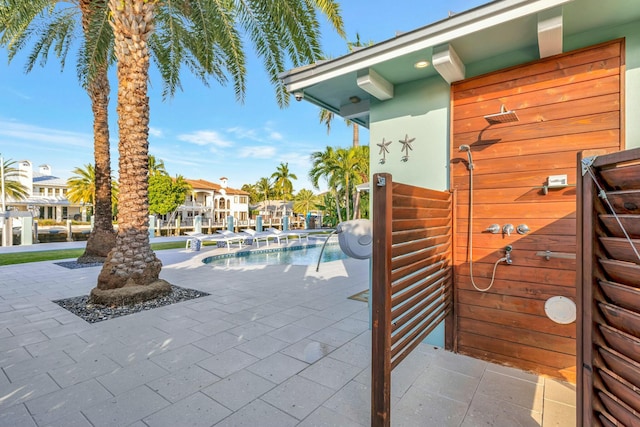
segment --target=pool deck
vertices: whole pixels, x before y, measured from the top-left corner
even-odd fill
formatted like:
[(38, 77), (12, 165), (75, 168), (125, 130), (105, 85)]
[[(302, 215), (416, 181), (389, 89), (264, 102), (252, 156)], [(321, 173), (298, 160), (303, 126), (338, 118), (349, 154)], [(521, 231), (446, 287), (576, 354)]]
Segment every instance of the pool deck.
[[(224, 268), (202, 265), (201, 258), (228, 251), (206, 247), (200, 252), (169, 250), (156, 252), (164, 265), (161, 276), (172, 284), (211, 293), (205, 297), (90, 325), (50, 301), (86, 294), (94, 287), (100, 266), (70, 270), (49, 262), (0, 266), (0, 426), (26, 427), (41, 426), (145, 427), (176, 426), (370, 426), (370, 351), (369, 310), (366, 303), (347, 298), (368, 288), (369, 261), (348, 260), (322, 263), (317, 273), (314, 266), (283, 265)], [(575, 426), (575, 387), (569, 384), (459, 355), (423, 343), (392, 372), (392, 426)], [(82, 241), (0, 249), (0, 254), (16, 251), (83, 247)]]

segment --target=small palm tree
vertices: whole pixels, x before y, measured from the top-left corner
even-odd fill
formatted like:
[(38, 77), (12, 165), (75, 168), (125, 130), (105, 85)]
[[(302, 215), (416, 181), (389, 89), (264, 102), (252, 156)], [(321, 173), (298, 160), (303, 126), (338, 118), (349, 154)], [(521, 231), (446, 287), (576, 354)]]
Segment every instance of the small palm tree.
[(149, 155), (149, 176), (159, 175), (168, 176), (165, 165), (163, 160), (157, 158), (153, 155)]
[(27, 176), (20, 169), (15, 166), (16, 162), (10, 159), (8, 159), (3, 161), (3, 175), (0, 175), (0, 179), (4, 179), (4, 187), (5, 195), (14, 199), (18, 200), (27, 198), (29, 195), (29, 189), (18, 180)]
[(319, 201), (317, 196), (310, 190), (306, 189), (301, 189), (294, 198), (294, 203), (293, 208), (295, 212), (300, 213), (308, 214), (311, 210), (315, 210)]
[(319, 189), (319, 184), (321, 179), (324, 179), (335, 202), (332, 206), (336, 206), (337, 211), (336, 213), (338, 221), (341, 222), (342, 218), (339, 200), (338, 182), (340, 177), (335, 174), (337, 170), (335, 167), (337, 160), (337, 154), (334, 148), (327, 146), (325, 150), (312, 153), (311, 157), (312, 163), (312, 167), (308, 175), (311, 182), (315, 189)]
[(297, 176), (289, 171), (288, 163), (280, 163), (275, 172), (271, 176), (274, 180), (274, 186), (278, 195), (284, 200), (291, 200), (293, 191), (293, 185), (291, 181), (292, 179), (296, 180)]
[(84, 168), (78, 167), (72, 171), (74, 175), (66, 181), (69, 188), (69, 190), (66, 197), (73, 203), (77, 203), (93, 205), (95, 200), (95, 170), (92, 164), (86, 164)]
[(257, 191), (260, 195), (260, 199), (268, 203), (269, 197), (273, 190), (272, 184), (269, 178), (264, 177), (259, 179), (255, 186)]

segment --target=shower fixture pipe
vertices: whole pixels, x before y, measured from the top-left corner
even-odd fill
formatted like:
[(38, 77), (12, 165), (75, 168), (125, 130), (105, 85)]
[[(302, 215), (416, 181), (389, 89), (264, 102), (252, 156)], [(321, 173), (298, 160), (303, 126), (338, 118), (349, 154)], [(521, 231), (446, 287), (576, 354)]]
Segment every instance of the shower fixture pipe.
[(511, 254), (512, 247), (510, 245), (505, 248), (505, 256), (500, 258), (495, 262), (490, 283), (486, 288), (479, 288), (476, 284), (473, 275), (473, 171), (474, 167), (470, 147), (469, 145), (461, 145), (458, 150), (467, 152), (469, 162), (468, 166), (469, 172), (469, 199), (468, 244), (468, 255), (471, 281), (472, 285), (477, 291), (484, 292), (488, 291), (494, 283), (497, 267), (500, 262), (504, 262), (509, 265), (512, 263)]

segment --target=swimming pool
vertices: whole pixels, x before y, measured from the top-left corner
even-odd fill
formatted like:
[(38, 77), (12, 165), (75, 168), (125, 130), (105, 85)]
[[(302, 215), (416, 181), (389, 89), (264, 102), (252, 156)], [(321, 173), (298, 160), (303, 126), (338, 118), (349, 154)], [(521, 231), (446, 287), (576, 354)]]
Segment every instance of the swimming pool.
[[(309, 245), (305, 246), (297, 246), (277, 248), (263, 249), (251, 251), (244, 251), (228, 254), (213, 256), (203, 259), (204, 263), (212, 266), (227, 267), (238, 267), (256, 265), (277, 265), (281, 264), (290, 265), (315, 265), (318, 261), (322, 245)], [(322, 256), (322, 262), (326, 262), (346, 259), (347, 257), (337, 244), (328, 243), (326, 246)]]

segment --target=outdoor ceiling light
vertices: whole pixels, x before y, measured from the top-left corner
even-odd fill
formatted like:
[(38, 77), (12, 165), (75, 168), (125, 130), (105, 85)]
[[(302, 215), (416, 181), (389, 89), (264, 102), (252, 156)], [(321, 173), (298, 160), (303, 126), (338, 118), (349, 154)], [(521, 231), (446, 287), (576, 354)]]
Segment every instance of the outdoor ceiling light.
[(414, 68), (420, 69), (428, 67), (430, 64), (430, 62), (426, 60), (420, 60), (414, 64)]

